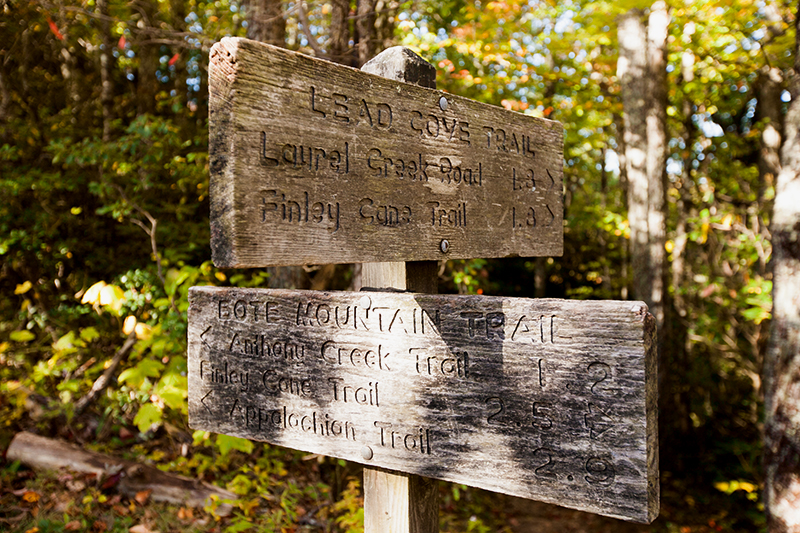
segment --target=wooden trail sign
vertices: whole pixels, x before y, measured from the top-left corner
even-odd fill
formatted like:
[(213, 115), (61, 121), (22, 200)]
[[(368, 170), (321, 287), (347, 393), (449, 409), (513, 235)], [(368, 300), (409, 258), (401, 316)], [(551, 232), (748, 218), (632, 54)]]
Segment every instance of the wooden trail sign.
[(189, 329), (189, 418), (194, 428), (263, 441), (379, 467), (440, 479), (643, 523), (653, 521), (658, 511), (655, 326), (642, 302), (561, 300), (366, 292), (356, 293), (195, 287), (190, 290)]
[(420, 86), (395, 81), (253, 41), (227, 37), (212, 48), (209, 71), (210, 97), (210, 173), (212, 257), (218, 267), (255, 267), (317, 263), (437, 260), (455, 258), (526, 256), (560, 256), (563, 252), (563, 127), (557, 122), (536, 118)]

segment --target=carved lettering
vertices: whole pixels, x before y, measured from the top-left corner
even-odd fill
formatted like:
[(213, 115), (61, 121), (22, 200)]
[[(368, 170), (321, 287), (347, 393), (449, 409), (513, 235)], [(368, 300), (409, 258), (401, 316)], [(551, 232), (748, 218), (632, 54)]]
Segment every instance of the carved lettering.
[(534, 473), (537, 477), (552, 480), (556, 480), (557, 476), (553, 469), (555, 465), (553, 461), (553, 450), (546, 448), (538, 448), (533, 453), (534, 458), (538, 461), (543, 461), (543, 463), (534, 470)]
[(337, 437), (349, 440), (356, 441), (356, 426), (351, 421), (333, 419), (328, 413), (319, 413), (315, 411), (308, 413), (290, 411), (287, 405), (277, 409), (265, 409), (255, 406), (239, 406), (237, 399), (230, 411), (231, 417), (238, 416), (242, 418), (246, 427), (252, 427), (260, 431), (279, 429), (287, 431), (296, 431), (326, 437)]
[(431, 211), (431, 224), (435, 227), (467, 227), (467, 207), (466, 202), (459, 203), (454, 207), (446, 207), (436, 201), (426, 202), (426, 207)]
[(261, 382), (263, 387), (267, 390), (274, 393), (286, 393), (292, 395), (304, 397), (311, 397), (314, 390), (313, 379), (308, 379), (296, 378), (279, 374), (274, 370), (267, 370), (262, 373)]
[(287, 198), (286, 194), (276, 189), (262, 190), (261, 203), (262, 223), (274, 222), (296, 224), (315, 224), (324, 227), (333, 234), (339, 231), (341, 224), (341, 210), (339, 202), (326, 202), (314, 201), (308, 192), (304, 192), (301, 198)]
[(416, 110), (412, 110), (409, 124), (411, 129), (416, 132), (421, 138), (436, 139), (441, 139), (450, 142), (458, 142), (470, 145), (470, 138), (469, 123), (455, 118), (442, 117), (432, 114), (424, 115), (420, 112)]
[(374, 427), (379, 428), (380, 434), (380, 445), (383, 447), (390, 447), (394, 449), (405, 449), (406, 451), (429, 455), (431, 454), (430, 435), (429, 429), (420, 427), (418, 429), (409, 431), (397, 428), (390, 422), (374, 421)]
[(379, 399), (379, 383), (370, 381), (367, 386), (357, 387), (346, 384), (344, 378), (332, 377), (327, 380), (332, 387), (333, 400), (345, 403), (355, 403), (361, 405), (368, 405), (378, 407), (380, 406)]
[(311, 86), (310, 95), (310, 108), (316, 117), (323, 119), (329, 118), (342, 125), (369, 126), (370, 128), (387, 130), (393, 125), (393, 111), (390, 104), (382, 102), (369, 102), (365, 99), (341, 92), (334, 92), (324, 95), (316, 86)]
[(417, 374), (442, 376), (450, 378), (469, 379), (469, 355), (467, 351), (442, 354), (431, 354), (426, 348), (409, 348), (409, 354), (414, 356), (415, 360), (415, 367)]
[(483, 186), (482, 173), (482, 163), (479, 161), (477, 169), (469, 168), (464, 168), (460, 165), (454, 166), (451, 160), (447, 157), (440, 158), (439, 167), (441, 175), (439, 180), (443, 183), (452, 184), (459, 184)]
[(615, 470), (613, 464), (609, 461), (600, 457), (590, 457), (585, 464), (585, 469), (587, 474), (584, 478), (589, 484), (596, 484), (607, 485), (613, 482), (615, 477)]
[(242, 391), (247, 391), (249, 382), (249, 372), (238, 370), (233, 367), (229, 367), (227, 360), (221, 365), (212, 363), (206, 360), (200, 360), (200, 379), (211, 383), (227, 385), (238, 385)]
[(475, 336), (477, 331), (485, 332), (485, 338), (490, 339), (497, 338), (500, 340), (505, 340), (505, 333), (504, 329), (505, 323), (505, 314), (501, 312), (492, 312), (488, 313), (478, 312), (461, 312), (459, 317), (467, 319), (468, 333), (471, 338)]
[(535, 175), (533, 169), (526, 169), (518, 174), (516, 167), (512, 167), (512, 191), (536, 191), (536, 186)]
[(490, 126), (483, 126), (482, 128), (486, 135), (486, 148), (510, 153), (519, 154), (526, 157), (535, 158), (535, 151), (531, 149), (531, 136), (522, 134), (518, 135), (514, 131), (509, 135), (504, 128), (497, 128)]
[(487, 418), (487, 423), (492, 424), (501, 424), (502, 422), (497, 418), (505, 413), (505, 403), (503, 399), (499, 397), (491, 397), (484, 400), (487, 405), (493, 404), (493, 407), (491, 407), (492, 412)]
[(411, 224), (412, 208), (406, 205), (401, 206), (385, 205), (375, 205), (375, 202), (369, 198), (363, 198), (359, 203), (359, 215), (364, 222), (369, 225), (375, 225), (387, 227), (396, 227)]
[(334, 365), (349, 365), (355, 367), (364, 367), (377, 370), (386, 371), (392, 371), (387, 360), (391, 354), (383, 349), (383, 345), (378, 345), (376, 350), (370, 349), (363, 350), (357, 347), (355, 348), (340, 346), (336, 341), (328, 340), (323, 343), (321, 347), (320, 357), (327, 363)]

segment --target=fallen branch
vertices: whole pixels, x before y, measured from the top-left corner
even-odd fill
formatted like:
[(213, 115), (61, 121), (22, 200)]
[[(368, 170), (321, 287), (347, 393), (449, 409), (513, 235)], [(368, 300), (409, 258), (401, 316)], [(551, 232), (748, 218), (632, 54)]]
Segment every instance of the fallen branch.
[[(164, 472), (154, 467), (113, 457), (108, 455), (87, 451), (69, 443), (32, 434), (28, 432), (20, 432), (13, 439), (7, 451), (7, 460), (18, 461), (37, 471), (57, 471), (63, 469), (84, 474), (94, 474), (98, 480), (108, 480), (118, 475), (117, 492), (132, 500), (143, 491), (151, 491), (149, 498), (156, 501), (201, 508), (211, 503), (214, 496), (220, 499), (236, 499), (235, 494), (204, 482)], [(223, 504), (218, 506), (215, 512), (220, 516), (228, 516), (232, 510), (232, 505)]]
[(133, 330), (128, 336), (124, 344), (117, 351), (108, 367), (104, 372), (94, 383), (90, 391), (76, 402), (74, 408), (75, 415), (83, 412), (87, 406), (93, 402), (101, 392), (105, 390), (109, 384), (123, 358), (125, 358), (133, 347), (136, 341), (136, 336)]

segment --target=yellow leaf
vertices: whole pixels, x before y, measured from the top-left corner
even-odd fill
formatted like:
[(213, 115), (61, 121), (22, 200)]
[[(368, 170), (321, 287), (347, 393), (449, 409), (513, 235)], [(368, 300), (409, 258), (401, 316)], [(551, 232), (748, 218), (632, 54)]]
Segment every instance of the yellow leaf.
[(133, 331), (137, 324), (137, 320), (135, 316), (130, 315), (125, 318), (123, 325), (123, 334), (128, 335)]
[(671, 253), (674, 249), (674, 243), (672, 240), (668, 240), (665, 244), (665, 250), (669, 253)]
[(226, 275), (223, 273), (218, 271), (214, 274), (216, 278), (220, 281), (225, 281), (226, 279)]
[(137, 492), (135, 496), (135, 500), (141, 505), (144, 505), (148, 500), (152, 491), (151, 489), (148, 489)]
[(100, 297), (100, 292), (107, 284), (103, 281), (99, 281), (91, 286), (84, 294), (81, 300), (81, 304), (93, 304), (97, 303)]
[(104, 306), (108, 306), (117, 311), (121, 308), (125, 300), (124, 294), (121, 288), (115, 285), (105, 285), (101, 290), (99, 296), (99, 303)]
[(148, 339), (152, 337), (152, 328), (146, 324), (142, 323), (135, 323), (135, 331), (137, 339), (144, 340)]
[(757, 490), (757, 488), (754, 484), (747, 482), (740, 482), (739, 484), (739, 488), (749, 493), (753, 492)]
[(38, 502), (40, 498), (39, 494), (33, 491), (26, 491), (23, 495), (23, 500), (30, 503), (34, 503)]
[(728, 213), (725, 217), (722, 222), (723, 229), (728, 230), (731, 228), (733, 220), (734, 217), (732, 213)]
[(32, 288), (32, 283), (29, 281), (25, 281), (24, 283), (16, 285), (16, 287), (14, 293), (16, 295), (24, 294)]

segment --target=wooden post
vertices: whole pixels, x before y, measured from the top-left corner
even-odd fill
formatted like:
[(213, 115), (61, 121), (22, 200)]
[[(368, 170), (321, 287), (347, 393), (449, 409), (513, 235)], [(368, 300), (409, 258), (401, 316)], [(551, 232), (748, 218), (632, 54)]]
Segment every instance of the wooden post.
[[(376, 468), (365, 467), (363, 480), (365, 533), (438, 533), (438, 485), (435, 480), (416, 475), (402, 473)], [(434, 261), (407, 262), (364, 263), (362, 267), (362, 286), (374, 288), (390, 288), (437, 294), (438, 262)], [(406, 48), (397, 46), (385, 50), (362, 67), (363, 71), (387, 78), (431, 88), (436, 88), (436, 72), (433, 66)]]

